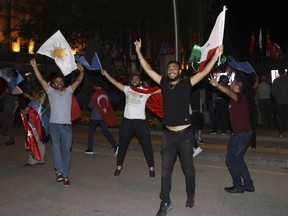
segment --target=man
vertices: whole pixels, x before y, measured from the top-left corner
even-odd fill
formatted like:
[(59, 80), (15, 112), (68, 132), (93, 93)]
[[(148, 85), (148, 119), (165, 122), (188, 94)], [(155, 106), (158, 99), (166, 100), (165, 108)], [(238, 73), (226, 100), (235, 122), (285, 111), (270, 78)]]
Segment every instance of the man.
[(109, 130), (108, 126), (113, 127), (117, 126), (117, 120), (113, 110), (112, 107), (108, 94), (99, 86), (95, 83), (93, 85), (94, 91), (90, 98), (88, 105), (89, 110), (91, 110), (91, 114), (89, 123), (88, 140), (88, 148), (89, 149), (85, 150), (85, 154), (93, 154), (94, 138), (94, 133), (98, 125), (99, 126), (100, 126), (102, 131), (104, 135), (107, 139), (108, 141), (114, 149), (114, 155), (115, 157), (118, 153), (118, 149), (119, 147), (116, 142), (113, 136)]
[(230, 97), (229, 110), (229, 115), (232, 132), (231, 136), (228, 142), (228, 149), (226, 157), (226, 162), (228, 166), (233, 182), (233, 187), (225, 187), (225, 191), (229, 193), (243, 193), (244, 191), (249, 192), (254, 192), (255, 190), (248, 168), (244, 160), (244, 155), (252, 137), (252, 131), (250, 123), (249, 107), (249, 103), (247, 97), (243, 93), (243, 80), (234, 79), (230, 87), (230, 88), (224, 86), (219, 84), (215, 78), (210, 74), (210, 84), (212, 85), (225, 94)]
[(195, 135), (191, 125), (191, 119), (189, 113), (189, 104), (190, 94), (192, 87), (202, 80), (210, 72), (218, 58), (223, 53), (223, 46), (220, 46), (216, 51), (213, 57), (205, 67), (202, 72), (196, 74), (189, 79), (181, 79), (181, 70), (180, 63), (176, 61), (169, 62), (167, 66), (167, 76), (162, 76), (152, 69), (141, 53), (141, 39), (135, 41), (136, 52), (141, 65), (147, 74), (157, 83), (161, 86), (163, 98), (164, 112), (164, 129), (161, 150), (162, 154), (161, 185), (160, 200), (161, 198), (160, 208), (156, 215), (157, 216), (163, 216), (173, 209), (173, 206), (170, 197), (172, 178), (172, 173), (177, 153), (179, 153), (180, 161), (184, 171), (186, 184), (187, 199), (185, 204), (187, 208), (192, 208), (194, 205), (195, 187), (195, 170), (193, 162), (193, 144)]
[(47, 93), (49, 101), (51, 113), (49, 123), (50, 121), (50, 135), (52, 143), (52, 148), (53, 160), (56, 177), (56, 181), (59, 182), (63, 181), (64, 186), (69, 186), (70, 182), (68, 177), (69, 175), (71, 158), (72, 136), (72, 123), (71, 119), (72, 103), (73, 92), (78, 86), (82, 82), (84, 75), (84, 68), (79, 64), (77, 64), (78, 70), (81, 71), (73, 83), (67, 87), (64, 86), (64, 81), (62, 75), (60, 74), (55, 75), (52, 79), (52, 88), (44, 79), (41, 74), (39, 70), (35, 59), (31, 59), (30, 63), (35, 73), (36, 77), (42, 86), (45, 92)]
[(191, 125), (193, 126), (194, 134), (196, 131), (197, 136), (197, 140), (195, 135), (194, 142), (193, 157), (195, 157), (203, 151), (201, 147), (199, 147), (199, 144), (204, 144), (204, 142), (202, 138), (202, 132), (204, 121), (203, 107), (204, 103), (204, 92), (202, 87), (201, 82), (192, 88), (192, 90), (190, 96), (190, 110), (189, 111), (191, 119)]
[[(215, 122), (213, 132), (217, 134), (217, 132), (220, 132), (222, 136), (223, 135), (228, 135), (229, 127), (228, 105), (229, 99), (226, 95), (221, 92), (222, 91), (215, 90), (212, 94), (213, 106), (214, 110)], [(219, 83), (220, 85), (228, 87), (229, 85), (229, 80), (228, 76), (224, 75), (220, 75), (219, 79)]]
[(141, 86), (142, 82), (139, 74), (132, 74), (130, 84), (130, 86), (126, 86), (121, 83), (117, 81), (112, 77), (104, 70), (102, 70), (102, 75), (106, 77), (109, 81), (119, 89), (125, 93), (126, 99), (124, 113), (124, 117), (119, 127), (119, 148), (117, 158), (117, 166), (113, 176), (119, 176), (122, 170), (125, 157), (130, 141), (134, 135), (137, 137), (140, 144), (142, 148), (145, 158), (149, 168), (149, 177), (155, 177), (154, 158), (153, 150), (151, 141), (150, 132), (148, 125), (146, 121), (145, 109), (145, 105), (149, 97), (153, 94), (160, 93), (159, 89), (153, 92), (145, 89)]
[(0, 119), (2, 126), (0, 129), (1, 136), (5, 136), (5, 138), (8, 137), (8, 139), (4, 144), (8, 146), (16, 144), (15, 143), (15, 137), (14, 132), (15, 134), (14, 128), (14, 124), (16, 112), (19, 106), (18, 97), (17, 95), (12, 95), (8, 86), (5, 90), (1, 95), (0, 98), (2, 99), (3, 107), (2, 109), (3, 111), (2, 115)]
[(272, 86), (272, 95), (276, 101), (277, 105), (278, 123), (279, 138), (283, 138), (284, 137), (284, 133), (288, 128), (288, 82), (288, 78), (287, 74), (284, 69), (280, 69), (279, 72), (279, 77), (278, 77), (273, 81)]
[(32, 95), (24, 92), (22, 94), (24, 98), (28, 98), (30, 101), (24, 109), (20, 109), (21, 116), (26, 135), (25, 149), (28, 154), (28, 162), (23, 165), (27, 167), (38, 165), (44, 165), (44, 159), (46, 148), (46, 143), (49, 139), (49, 125), (48, 123), (50, 115), (50, 110), (47, 95), (40, 86), (35, 86), (32, 92)]

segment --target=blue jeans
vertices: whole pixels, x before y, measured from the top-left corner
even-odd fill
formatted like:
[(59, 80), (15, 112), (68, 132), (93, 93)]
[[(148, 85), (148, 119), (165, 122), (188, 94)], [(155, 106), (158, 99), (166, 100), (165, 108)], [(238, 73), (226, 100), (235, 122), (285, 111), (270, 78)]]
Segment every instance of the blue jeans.
[(93, 151), (94, 139), (94, 133), (97, 127), (100, 126), (103, 134), (109, 142), (114, 149), (117, 145), (117, 144), (113, 136), (110, 132), (108, 127), (104, 120), (96, 120), (90, 119), (89, 124), (88, 141), (88, 150)]
[(226, 157), (226, 162), (233, 180), (233, 186), (234, 186), (239, 189), (243, 189), (245, 187), (251, 187), (253, 186), (253, 182), (250, 175), (248, 168), (244, 160), (244, 155), (251, 139), (252, 135), (252, 131), (248, 131), (250, 132), (234, 133), (232, 134), (229, 140), (228, 145), (228, 149)]
[(62, 173), (64, 177), (68, 177), (70, 168), (71, 159), (72, 137), (72, 125), (68, 124), (63, 125), (59, 124), (50, 123), (50, 135), (52, 143), (52, 150), (53, 160), (55, 172), (56, 174), (60, 172)]
[(171, 201), (170, 199), (170, 195), (172, 178), (172, 174), (174, 165), (177, 158), (177, 154), (179, 154), (179, 158), (184, 172), (185, 177), (186, 189), (187, 196), (194, 196), (195, 192), (195, 170), (193, 162), (193, 152), (194, 132), (191, 126), (190, 128), (185, 129), (180, 132), (173, 132), (165, 128), (163, 132), (162, 145), (161, 149), (162, 157), (161, 182), (161, 187), (160, 198), (163, 202), (167, 202)]

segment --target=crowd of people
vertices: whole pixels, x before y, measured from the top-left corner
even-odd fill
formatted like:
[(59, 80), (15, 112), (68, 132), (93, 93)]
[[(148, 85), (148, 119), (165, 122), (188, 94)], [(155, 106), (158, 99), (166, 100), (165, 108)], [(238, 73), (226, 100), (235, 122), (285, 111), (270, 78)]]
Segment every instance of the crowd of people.
[[(128, 84), (126, 85), (118, 81), (105, 70), (101, 70), (103, 82), (107, 81), (125, 95), (124, 115), (119, 127), (119, 141), (115, 140), (109, 128), (118, 126), (115, 116), (109, 111), (113, 110), (108, 93), (104, 91), (99, 83), (93, 83), (94, 90), (87, 105), (91, 112), (87, 137), (87, 149), (84, 154), (93, 154), (95, 129), (99, 126), (113, 149), (113, 154), (117, 156), (114, 176), (120, 176), (129, 144), (133, 136), (137, 138), (141, 146), (148, 166), (149, 176), (155, 178), (155, 169), (153, 147), (150, 135), (150, 130), (146, 117), (146, 105), (149, 98), (154, 95), (162, 94), (163, 130), (161, 149), (161, 174), (160, 207), (155, 216), (164, 216), (173, 209), (170, 193), (172, 186), (172, 175), (176, 158), (179, 157), (184, 172), (187, 198), (185, 204), (186, 208), (193, 208), (196, 195), (196, 180), (193, 158), (202, 152), (200, 145), (204, 144), (205, 136), (203, 129), (205, 123), (204, 110), (209, 111), (209, 125), (211, 134), (229, 135), (226, 162), (232, 178), (232, 186), (223, 188), (227, 193), (255, 192), (255, 187), (247, 165), (244, 159), (245, 153), (250, 146), (252, 150), (256, 150), (256, 128), (259, 123), (258, 112), (264, 128), (271, 129), (278, 129), (280, 139), (288, 128), (288, 76), (284, 69), (279, 69), (279, 76), (270, 85), (265, 75), (245, 77), (246, 75), (239, 72), (232, 81), (225, 75), (217, 77), (211, 73), (217, 60), (221, 57), (224, 47), (220, 45), (202, 71), (187, 77), (183, 77), (180, 63), (176, 61), (168, 61), (166, 75), (161, 75), (152, 68), (141, 53), (142, 42), (140, 38), (134, 42), (138, 61), (145, 72), (160, 88), (145, 88), (140, 73), (132, 73)], [(31, 96), (28, 92), (23, 92), (21, 96), (28, 100), (27, 104), (22, 105), (7, 87), (1, 95), (2, 102), (1, 135), (7, 138), (6, 145), (15, 145), (13, 129), (16, 111), (19, 110), (26, 132), (25, 149), (28, 154), (28, 160), (24, 167), (44, 164), (45, 146), (49, 139), (51, 140), (54, 171), (56, 182), (63, 182), (64, 186), (70, 186), (70, 178), (71, 152), (73, 140), (72, 127), (75, 98), (74, 92), (84, 78), (84, 67), (78, 63), (78, 74), (76, 78), (70, 85), (66, 85), (62, 74), (55, 74), (49, 82), (42, 75), (38, 68), (36, 60), (32, 58), (30, 62), (41, 89), (34, 89)], [(273, 103), (276, 103), (277, 113), (273, 112)], [(46, 99), (39, 102), (39, 93)], [(34, 116), (41, 113), (40, 121)], [(105, 103), (100, 102), (104, 98)]]

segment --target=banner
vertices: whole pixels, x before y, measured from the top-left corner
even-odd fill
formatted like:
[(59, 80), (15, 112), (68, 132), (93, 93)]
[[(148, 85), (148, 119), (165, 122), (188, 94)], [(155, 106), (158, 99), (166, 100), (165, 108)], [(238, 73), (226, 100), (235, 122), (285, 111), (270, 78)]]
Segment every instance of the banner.
[(105, 91), (100, 88), (97, 88), (93, 94), (91, 96), (91, 98), (90, 98), (93, 104), (98, 111), (105, 122), (109, 127), (114, 127), (118, 125), (117, 121), (116, 116), (112, 107), (109, 96), (108, 95)]
[(74, 56), (72, 52), (71, 48), (66, 40), (60, 31), (59, 29), (55, 34), (50, 37), (38, 50), (36, 54), (38, 53), (49, 57), (55, 60), (55, 62), (60, 69), (61, 71), (64, 75), (65, 76), (69, 74), (73, 71), (77, 69), (77, 65), (76, 65)]
[(75, 56), (75, 60), (76, 62), (81, 64), (82, 66), (91, 71), (102, 70), (102, 66), (98, 56), (96, 52), (95, 53), (92, 59), (91, 64), (89, 64), (89, 63), (84, 56), (85, 55), (78, 54), (73, 55)]
[[(189, 63), (193, 63), (192, 61), (196, 59), (199, 59), (198, 64), (199, 62), (199, 66), (197, 70), (198, 71), (202, 71), (207, 61), (212, 58), (216, 49), (223, 43), (224, 30), (225, 18), (225, 14), (227, 9), (225, 5), (222, 12), (218, 15), (218, 16), (214, 26), (208, 40), (203, 46), (199, 48), (199, 50), (193, 48), (191, 55), (189, 59)], [(202, 55), (200, 57), (194, 54), (193, 51), (196, 51)]]
[(7, 81), (7, 84), (11, 92), (13, 92), (14, 88), (21, 82), (24, 80), (24, 79), (20, 73), (18, 69), (10, 68), (3, 68), (5, 69), (0, 69), (0, 77), (1, 77)]

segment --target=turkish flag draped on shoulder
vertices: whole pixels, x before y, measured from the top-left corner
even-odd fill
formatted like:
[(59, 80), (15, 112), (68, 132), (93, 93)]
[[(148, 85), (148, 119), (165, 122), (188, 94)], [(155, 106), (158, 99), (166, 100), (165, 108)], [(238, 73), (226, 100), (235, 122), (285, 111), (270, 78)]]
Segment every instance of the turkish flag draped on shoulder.
[(73, 92), (72, 96), (72, 100), (71, 113), (71, 121), (73, 121), (81, 117), (81, 109), (77, 100), (76, 96), (75, 96)]
[[(223, 42), (224, 31), (225, 17), (226, 11), (227, 9), (225, 5), (222, 12), (218, 15), (218, 16), (214, 26), (207, 42), (201, 47), (200, 46), (195, 44), (192, 51), (189, 59), (189, 63), (191, 63), (192, 69), (193, 67), (195, 71), (200, 72), (202, 71), (207, 61), (211, 59), (215, 51)], [(199, 64), (198, 69), (195, 69), (194, 65), (195, 61)]]
[[(158, 117), (163, 118), (164, 114), (163, 104), (163, 100), (162, 93), (158, 93), (156, 94), (152, 94), (148, 99), (146, 103), (146, 107), (158, 116)], [(131, 87), (132, 90), (140, 93), (149, 94), (153, 93), (161, 88), (157, 86), (153, 87), (143, 87), (144, 89), (137, 88), (135, 87)]]
[(118, 125), (116, 117), (113, 109), (111, 103), (110, 99), (107, 93), (103, 89), (99, 88), (97, 88), (95, 92), (91, 95), (91, 100), (93, 104), (99, 112), (101, 116), (105, 122), (109, 127), (114, 127)]

